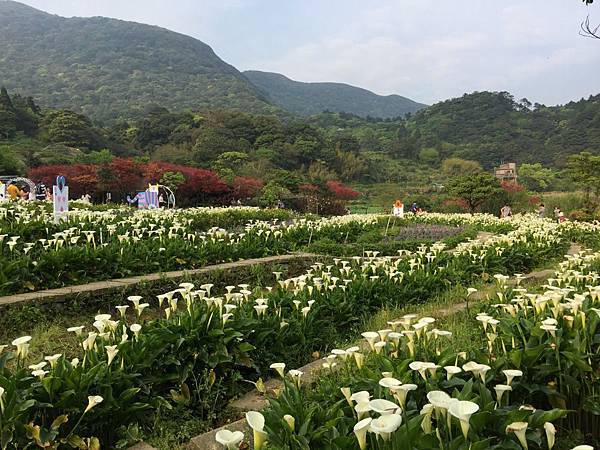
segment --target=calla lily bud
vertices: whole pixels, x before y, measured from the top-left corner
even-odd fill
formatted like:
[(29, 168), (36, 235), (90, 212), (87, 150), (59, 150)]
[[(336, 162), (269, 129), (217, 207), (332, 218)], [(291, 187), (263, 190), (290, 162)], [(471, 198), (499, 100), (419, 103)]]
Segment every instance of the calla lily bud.
[(346, 387), (344, 387), (340, 389), (342, 393), (347, 401), (350, 407), (354, 406), (353, 405), (352, 394), (350, 388)]
[(527, 450), (528, 448), (526, 437), (526, 433), (528, 426), (528, 422), (513, 422), (506, 427), (506, 433), (513, 432), (517, 437), (523, 449)]
[(295, 428), (295, 418), (292, 416), (288, 414), (287, 414), (283, 417), (289, 427), (292, 432), (294, 432)]
[(556, 429), (554, 425), (550, 422), (545, 422), (544, 424), (544, 428), (546, 435), (548, 447), (549, 450), (552, 450), (553, 447), (555, 442)]

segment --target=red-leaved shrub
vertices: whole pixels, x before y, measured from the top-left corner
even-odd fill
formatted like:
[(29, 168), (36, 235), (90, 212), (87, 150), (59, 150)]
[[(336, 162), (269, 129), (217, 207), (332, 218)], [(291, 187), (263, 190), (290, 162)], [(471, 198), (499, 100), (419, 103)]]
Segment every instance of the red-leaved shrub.
[(327, 181), (326, 185), (330, 193), (335, 198), (339, 200), (351, 200), (356, 198), (361, 195), (359, 192), (345, 185), (338, 181)]

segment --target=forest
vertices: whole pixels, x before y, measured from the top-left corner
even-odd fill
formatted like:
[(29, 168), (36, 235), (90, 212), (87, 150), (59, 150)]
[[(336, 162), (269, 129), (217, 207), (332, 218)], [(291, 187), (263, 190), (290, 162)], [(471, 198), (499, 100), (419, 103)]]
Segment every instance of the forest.
[(562, 171), (569, 156), (587, 150), (597, 155), (600, 145), (600, 95), (553, 108), (523, 100), (516, 101), (506, 92), (479, 92), (436, 104), (405, 118), (386, 119), (362, 118), (350, 114), (326, 112), (305, 118), (256, 115), (231, 110), (171, 111), (158, 105), (147, 107), (141, 120), (120, 121), (109, 127), (100, 127), (86, 117), (68, 110), (42, 109), (30, 98), (2, 89), (0, 95), (0, 174), (23, 174), (35, 167), (62, 164), (106, 164), (114, 158), (135, 158), (141, 162), (161, 162), (211, 170), (230, 183), (236, 176), (253, 178), (288, 189), (304, 182), (387, 183), (422, 186), (438, 183), (473, 166), (489, 170), (503, 161), (516, 161), (520, 166), (523, 179), (529, 189), (561, 189)]

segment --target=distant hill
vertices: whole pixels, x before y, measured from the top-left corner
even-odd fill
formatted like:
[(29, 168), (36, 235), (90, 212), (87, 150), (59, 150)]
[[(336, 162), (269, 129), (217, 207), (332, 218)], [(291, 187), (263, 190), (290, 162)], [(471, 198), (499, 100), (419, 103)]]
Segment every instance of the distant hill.
[(477, 92), (437, 103), (415, 114), (406, 125), (405, 141), (410, 142), (417, 148), (436, 148), (442, 157), (456, 156), (479, 161), (486, 167), (491, 167), (502, 161), (539, 162), (552, 166), (563, 166), (568, 155), (586, 150), (598, 153), (600, 149), (600, 95), (562, 105), (549, 107), (531, 103), (525, 99), (517, 101), (507, 92)]
[(210, 47), (199, 40), (158, 27), (106, 18), (65, 18), (43, 12), (17, 2), (0, 0), (0, 85), (33, 96), (36, 101), (46, 106), (71, 109), (97, 120), (111, 120), (120, 117), (138, 116), (153, 103), (174, 110), (189, 108), (231, 108), (257, 113), (269, 113), (276, 110), (238, 70), (221, 60)]
[(380, 96), (368, 90), (341, 83), (324, 82), (320, 83), (305, 83), (292, 80), (281, 74), (257, 71), (247, 71), (243, 74), (274, 103), (282, 108), (294, 113), (306, 116), (318, 114), (324, 111), (351, 113), (361, 117), (389, 118), (403, 116), (409, 113), (413, 113), (427, 106), (398, 95)]

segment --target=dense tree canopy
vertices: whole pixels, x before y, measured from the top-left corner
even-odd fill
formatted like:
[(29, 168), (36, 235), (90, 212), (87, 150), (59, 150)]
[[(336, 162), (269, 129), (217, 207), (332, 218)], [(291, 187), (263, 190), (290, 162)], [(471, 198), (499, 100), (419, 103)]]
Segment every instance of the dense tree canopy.
[(591, 194), (598, 196), (600, 196), (600, 156), (594, 155), (589, 152), (583, 152), (577, 155), (573, 155), (569, 157), (568, 166), (568, 173), (574, 182), (578, 184), (580, 188), (586, 192), (586, 199), (589, 204), (591, 201)]
[(465, 160), (460, 158), (453, 157), (447, 159), (443, 161), (442, 166), (442, 172), (450, 177), (454, 177), (471, 173), (483, 172), (483, 169), (480, 164), (476, 161)]
[(0, 95), (0, 143), (12, 151), (6, 162), (12, 170), (51, 164), (104, 164), (116, 157), (130, 157), (213, 170), (230, 184), (237, 177), (250, 177), (288, 189), (301, 181), (322, 182), (337, 180), (344, 182), (392, 182), (410, 186), (441, 184), (455, 175), (492, 169), (503, 161), (515, 161), (521, 168), (524, 182), (530, 189), (541, 190), (560, 187), (561, 175), (569, 156), (587, 150), (597, 154), (600, 147), (600, 95), (558, 107), (535, 105), (525, 99), (516, 102), (508, 93), (475, 93), (434, 105), (406, 119), (365, 119), (346, 113), (324, 113), (304, 119), (284, 120), (274, 116), (260, 116), (230, 110), (172, 111), (160, 106), (149, 108), (143, 118), (133, 121), (121, 121), (109, 127), (99, 127), (84, 116), (65, 110), (40, 109), (31, 99), (1, 90)]
[(449, 193), (460, 199), (464, 200), (468, 207), (471, 214), (483, 203), (497, 195), (501, 192), (501, 187), (499, 181), (494, 177), (485, 173), (478, 173), (476, 174), (462, 175), (451, 180), (447, 187)]

